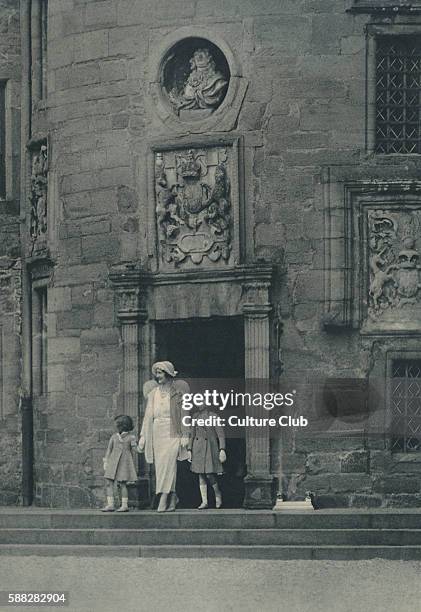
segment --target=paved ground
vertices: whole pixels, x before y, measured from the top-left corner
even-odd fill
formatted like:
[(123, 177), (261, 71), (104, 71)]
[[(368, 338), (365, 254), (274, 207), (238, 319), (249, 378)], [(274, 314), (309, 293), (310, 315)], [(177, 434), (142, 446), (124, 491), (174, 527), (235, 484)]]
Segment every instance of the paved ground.
[[(210, 560), (200, 559), (194, 560), (102, 559), (76, 559), (68, 557), (49, 558), (27, 557), (0, 557), (0, 590), (10, 589), (23, 590), (63, 589), (70, 592), (70, 606), (63, 609), (72, 612), (151, 612), (168, 610), (172, 612), (280, 611), (291, 612), (404, 612), (419, 612), (421, 608), (421, 562), (409, 562), (374, 560), (368, 561), (318, 561)], [(25, 608), (1, 607), (6, 612)], [(35, 612), (42, 608), (32, 606), (26, 609)], [(51, 607), (44, 610), (60, 609)]]

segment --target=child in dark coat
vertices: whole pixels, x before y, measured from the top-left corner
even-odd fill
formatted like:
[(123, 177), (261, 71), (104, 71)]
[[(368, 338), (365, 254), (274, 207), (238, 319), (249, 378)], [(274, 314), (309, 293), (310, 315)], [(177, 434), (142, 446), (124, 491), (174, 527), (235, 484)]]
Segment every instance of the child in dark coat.
[(103, 462), (106, 482), (107, 504), (102, 510), (104, 512), (112, 512), (115, 510), (114, 505), (114, 483), (117, 482), (120, 488), (121, 494), (121, 507), (116, 511), (121, 512), (128, 512), (128, 496), (127, 483), (137, 481), (137, 475), (133, 457), (133, 451), (137, 446), (137, 441), (135, 435), (131, 433), (134, 426), (131, 417), (126, 415), (120, 415), (115, 418), (117, 432), (111, 436)]
[[(222, 496), (217, 479), (217, 474), (223, 474), (223, 464), (226, 460), (225, 443), (225, 436), (223, 427), (219, 426), (203, 426), (195, 425), (192, 429), (188, 450), (191, 463), (191, 472), (199, 474), (199, 483), (202, 502), (197, 509), (208, 509), (207, 481), (213, 487), (215, 495), (216, 508), (220, 508), (222, 504)], [(202, 406), (196, 418), (205, 419), (214, 415), (214, 413)]]

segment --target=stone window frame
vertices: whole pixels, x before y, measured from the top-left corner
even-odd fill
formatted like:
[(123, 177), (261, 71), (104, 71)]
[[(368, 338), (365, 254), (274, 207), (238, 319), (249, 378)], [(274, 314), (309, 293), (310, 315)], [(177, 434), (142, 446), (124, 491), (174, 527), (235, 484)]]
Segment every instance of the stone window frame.
[(20, 182), (20, 165), (19, 156), (20, 150), (19, 145), (20, 141), (19, 114), (20, 84), (11, 78), (3, 78), (0, 72), (0, 83), (4, 91), (4, 186), (3, 193), (0, 193), (0, 207), (7, 212), (18, 213), (18, 197)]
[(32, 306), (31, 310), (32, 322), (32, 382), (34, 395), (37, 397), (44, 396), (48, 393), (48, 286), (43, 278), (42, 280), (34, 280), (32, 283), (31, 302)]
[(376, 355), (371, 369), (368, 375), (369, 387), (369, 413), (365, 432), (368, 448), (384, 451), (390, 460), (396, 463), (403, 461), (421, 461), (421, 450), (408, 453), (398, 452), (392, 452), (392, 445), (390, 431), (392, 416), (389, 380), (391, 376), (394, 361), (400, 359), (421, 359), (420, 338), (408, 337), (402, 334), (398, 337), (384, 338), (372, 345)]
[[(332, 181), (329, 172), (324, 187), (325, 217), (324, 289), (325, 297), (325, 312), (323, 320), (324, 329), (329, 332), (338, 332), (345, 329), (358, 329), (363, 336), (401, 336), (403, 331), (364, 329), (364, 323), (366, 319), (367, 307), (366, 299), (368, 282), (368, 272), (365, 262), (364, 244), (366, 228), (362, 224), (364, 208), (383, 205), (392, 206), (398, 199), (400, 205), (407, 206), (414, 205), (421, 206), (421, 180), (387, 180), (381, 179), (346, 181)], [(421, 330), (406, 331), (406, 336), (419, 335)]]
[(32, 112), (38, 109), (39, 106), (42, 106), (47, 97), (47, 69), (48, 13), (49, 4), (47, 0), (32, 0), (31, 5), (31, 57), (31, 90)]
[[(183, 133), (200, 133), (214, 131), (224, 132), (234, 129), (248, 86), (248, 81), (243, 75), (240, 61), (228, 42), (216, 32), (200, 26), (184, 26), (162, 37), (157, 44), (151, 44), (151, 51), (148, 66), (148, 74), (150, 101), (149, 110), (158, 116), (164, 124), (174, 132)], [(208, 117), (201, 120), (188, 121), (182, 120), (170, 109), (162, 91), (161, 80), (164, 60), (170, 50), (178, 43), (187, 38), (202, 38), (208, 40), (219, 48), (226, 58), (230, 72), (230, 80), (226, 94), (220, 106)]]
[[(246, 246), (246, 228), (243, 167), (244, 145), (244, 138), (240, 135), (233, 133), (229, 135), (209, 135), (198, 137), (182, 137), (175, 139), (152, 141), (148, 143), (148, 194), (147, 225), (148, 229), (147, 240), (147, 252), (153, 267), (153, 271), (163, 273), (160, 269), (159, 252), (159, 244), (156, 220), (155, 184), (155, 153), (179, 149), (221, 147), (230, 148), (233, 154), (233, 174), (230, 178), (230, 182), (233, 220), (233, 254), (235, 265), (244, 263)], [(206, 269), (198, 268), (197, 273), (206, 273)]]
[[(29, 344), (28, 348), (31, 352), (31, 364), (30, 369), (32, 394), (35, 399), (45, 398), (48, 392), (48, 343), (50, 316), (48, 309), (48, 290), (51, 285), (54, 266), (53, 261), (47, 257), (43, 257), (32, 260), (28, 260), (27, 267), (29, 282), (27, 297), (30, 305), (30, 329)], [(34, 349), (34, 321), (40, 313), (41, 304), (40, 299), (41, 292), (45, 295), (45, 334), (43, 347), (38, 346)], [(45, 377), (43, 381), (41, 371), (43, 363), (45, 370)]]
[(392, 420), (392, 415), (391, 394), (389, 381), (392, 377), (393, 363), (398, 360), (421, 360), (421, 350), (407, 349), (401, 350), (387, 350), (385, 358), (385, 369), (386, 373), (385, 384), (386, 411), (385, 420), (385, 426), (386, 442), (387, 448), (393, 458), (397, 461), (399, 461), (403, 458), (411, 457), (413, 456), (421, 458), (421, 448), (417, 450), (408, 452), (393, 452), (392, 446), (391, 435), (387, 432)]
[[(420, 159), (420, 153), (377, 153), (375, 149), (376, 143), (376, 54), (377, 38), (381, 36), (385, 37), (402, 36), (419, 36), (421, 44), (421, 23), (397, 23), (391, 24), (373, 22), (366, 25), (366, 80), (365, 113), (366, 117), (365, 136), (365, 145), (366, 153), (381, 159), (387, 158), (400, 159), (404, 160), (410, 158), (415, 158)], [(371, 12), (366, 10), (360, 12)]]

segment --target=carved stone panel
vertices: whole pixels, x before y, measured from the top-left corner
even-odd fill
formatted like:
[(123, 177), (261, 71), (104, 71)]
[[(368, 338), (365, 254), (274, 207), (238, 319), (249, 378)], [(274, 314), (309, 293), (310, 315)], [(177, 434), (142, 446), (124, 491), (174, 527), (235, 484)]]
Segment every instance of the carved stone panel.
[(167, 270), (222, 266), (233, 263), (234, 208), (232, 198), (231, 170), (233, 166), (232, 151), (230, 147), (220, 146), (211, 146), (154, 152), (155, 206), (159, 264), (160, 268)]
[(30, 221), (31, 249), (31, 255), (43, 254), (47, 249), (47, 202), (48, 180), (48, 150), (46, 144), (42, 144), (40, 147), (33, 151), (32, 156), (31, 179), (31, 198)]
[(414, 205), (410, 206), (372, 207), (366, 209), (368, 283), (367, 308), (367, 322), (366, 327), (376, 329), (389, 329), (393, 331), (414, 331), (421, 330), (421, 254), (421, 206)]
[(203, 119), (211, 114), (220, 106), (226, 95), (230, 78), (230, 73), (227, 60), (219, 48), (208, 40), (200, 38), (187, 38), (176, 43), (167, 54), (163, 62), (162, 83), (163, 91), (173, 111), (183, 120)]

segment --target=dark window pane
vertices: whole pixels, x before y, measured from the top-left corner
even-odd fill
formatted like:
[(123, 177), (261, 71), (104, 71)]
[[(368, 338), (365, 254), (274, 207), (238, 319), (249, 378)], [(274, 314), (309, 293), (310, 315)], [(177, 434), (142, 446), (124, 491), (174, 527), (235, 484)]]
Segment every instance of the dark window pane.
[(421, 38), (409, 36), (397, 36), (393, 37), (381, 37), (377, 38), (376, 62), (376, 153), (421, 153), (421, 109), (420, 105), (421, 67)]
[(421, 450), (421, 360), (395, 360), (392, 366), (391, 392), (392, 428), (392, 452), (412, 452)]

